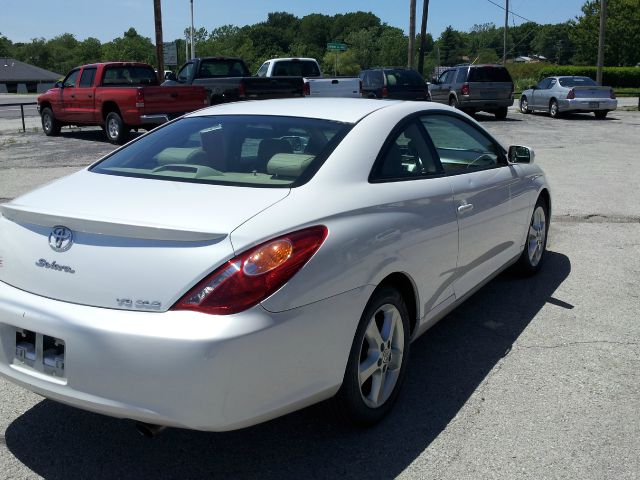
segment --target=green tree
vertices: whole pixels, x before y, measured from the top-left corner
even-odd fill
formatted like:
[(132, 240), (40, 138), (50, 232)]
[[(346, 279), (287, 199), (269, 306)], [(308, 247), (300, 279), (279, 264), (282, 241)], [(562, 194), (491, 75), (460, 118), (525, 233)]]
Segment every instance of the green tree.
[(85, 64), (99, 62), (102, 57), (102, 45), (99, 39), (92, 37), (90, 37), (79, 43), (77, 47), (77, 51), (76, 56), (79, 64)]
[(440, 63), (447, 66), (454, 65), (461, 62), (466, 51), (465, 39), (461, 32), (454, 30), (452, 26), (448, 26), (442, 33), (438, 40), (437, 45), (440, 51)]
[(569, 64), (575, 52), (575, 47), (571, 35), (572, 25), (568, 23), (563, 24), (549, 25), (542, 25), (533, 39), (531, 46), (534, 54), (545, 56), (548, 60), (561, 65)]
[(10, 57), (13, 56), (13, 45), (11, 41), (0, 33), (0, 56), (6, 57)]
[(117, 38), (103, 45), (102, 52), (102, 57), (104, 61), (137, 61), (152, 64), (155, 62), (155, 46), (148, 37), (140, 36), (134, 28), (131, 28), (124, 33), (123, 37)]
[(510, 57), (526, 56), (535, 53), (532, 44), (536, 35), (542, 26), (534, 22), (526, 22), (522, 24), (508, 29), (513, 42), (513, 46), (510, 50)]
[[(607, 8), (605, 55), (605, 66), (632, 66), (640, 62), (640, 14), (640, 0), (609, 0)], [(597, 55), (599, 27), (600, 2), (596, 0), (589, 0), (582, 6), (582, 15), (577, 18), (571, 31), (571, 38), (575, 45), (575, 54), (573, 61), (578, 64), (593, 65), (597, 62)]]
[[(406, 64), (408, 47), (408, 38), (401, 29), (384, 25), (377, 37), (377, 54), (374, 63), (378, 66), (401, 66)], [(433, 47), (433, 39), (427, 34), (427, 51), (429, 51), (429, 42)], [(416, 59), (413, 63), (417, 65), (417, 56), (418, 52), (416, 48)], [(420, 37), (416, 41), (416, 45), (420, 44)]]

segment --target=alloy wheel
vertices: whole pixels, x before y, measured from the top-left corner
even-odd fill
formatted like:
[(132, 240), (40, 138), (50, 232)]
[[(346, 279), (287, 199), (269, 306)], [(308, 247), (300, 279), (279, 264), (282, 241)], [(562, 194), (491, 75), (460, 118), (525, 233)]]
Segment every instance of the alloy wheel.
[(360, 350), (358, 373), (359, 377), (360, 393), (365, 404), (371, 408), (377, 408), (383, 405), (390, 397), (399, 378), (404, 354), (404, 328), (400, 311), (393, 304), (383, 304), (369, 320)]
[(546, 225), (547, 226), (545, 210), (542, 206), (538, 206), (535, 210), (533, 214), (528, 234), (527, 244), (529, 261), (533, 267), (537, 266), (541, 259), (544, 251), (547, 231)]

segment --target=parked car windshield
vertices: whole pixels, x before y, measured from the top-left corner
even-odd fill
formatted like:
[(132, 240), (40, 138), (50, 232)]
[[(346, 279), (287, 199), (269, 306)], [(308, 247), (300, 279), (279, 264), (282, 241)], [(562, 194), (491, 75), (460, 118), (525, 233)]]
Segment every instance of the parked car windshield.
[(411, 70), (399, 69), (389, 69), (384, 71), (387, 81), (387, 86), (406, 86), (425, 85), (423, 78), (415, 71)]
[(598, 86), (598, 84), (589, 77), (561, 77), (559, 80), (561, 86), (564, 87), (589, 86)]
[(155, 72), (152, 68), (143, 66), (107, 66), (105, 70), (103, 77), (102, 85), (107, 86), (125, 86), (148, 85), (157, 85), (158, 81)]
[(308, 181), (350, 129), (351, 124), (325, 120), (276, 116), (225, 115), (184, 118), (157, 129), (111, 155), (92, 167), (91, 171), (96, 173), (164, 180), (260, 187), (295, 187)]
[(275, 63), (272, 76), (291, 76), (314, 77), (319, 77), (321, 74), (316, 62), (307, 60), (280, 60)]
[(509, 73), (504, 67), (494, 66), (483, 66), (470, 69), (468, 80), (470, 82), (512, 82), (512, 79)]

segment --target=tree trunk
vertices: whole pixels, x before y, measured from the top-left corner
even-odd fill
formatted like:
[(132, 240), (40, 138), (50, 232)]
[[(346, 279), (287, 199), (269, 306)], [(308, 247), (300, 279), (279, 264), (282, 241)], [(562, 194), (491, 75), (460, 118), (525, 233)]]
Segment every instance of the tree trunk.
[(421, 75), (424, 75), (424, 62), (426, 43), (426, 29), (427, 25), (429, 4), (429, 0), (423, 0), (423, 7), (421, 27), (421, 34), (420, 50), (419, 59), (418, 70)]
[(416, 12), (416, 0), (410, 0), (410, 19), (409, 32), (408, 55), (408, 67), (413, 67), (414, 63), (414, 50), (415, 34)]
[(157, 76), (160, 83), (164, 82), (164, 63), (163, 42), (162, 23), (161, 4), (161, 0), (154, 0), (154, 12), (155, 30), (156, 52), (157, 59), (156, 63), (157, 67)]

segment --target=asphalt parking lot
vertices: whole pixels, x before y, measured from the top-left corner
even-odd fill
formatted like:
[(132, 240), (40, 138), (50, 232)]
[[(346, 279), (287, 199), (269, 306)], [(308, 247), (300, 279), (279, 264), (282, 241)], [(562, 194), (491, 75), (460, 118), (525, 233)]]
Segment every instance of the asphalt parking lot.
[[(172, 429), (152, 441), (139, 437), (131, 423), (78, 410), (44, 399), (0, 379), (0, 478), (296, 478), (547, 479), (631, 479), (640, 477), (640, 300), (640, 112), (619, 110), (600, 122), (591, 115), (576, 115), (554, 120), (543, 114), (524, 115), (511, 110), (506, 121), (495, 121), (491, 115), (477, 115), (483, 126), (505, 143), (532, 146), (553, 187), (553, 213), (548, 258), (541, 274), (528, 280), (502, 274), (413, 344), (407, 381), (395, 410), (383, 423), (369, 430), (355, 430), (335, 424), (319, 405), (252, 428), (230, 433), (206, 433)], [(12, 120), (0, 119), (0, 204), (39, 185), (85, 166), (113, 149), (97, 128), (67, 130), (60, 138), (44, 137), (36, 117), (28, 117), (26, 133), (19, 132)]]

